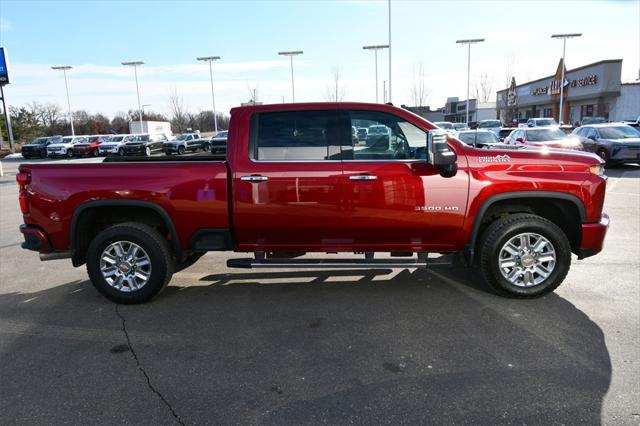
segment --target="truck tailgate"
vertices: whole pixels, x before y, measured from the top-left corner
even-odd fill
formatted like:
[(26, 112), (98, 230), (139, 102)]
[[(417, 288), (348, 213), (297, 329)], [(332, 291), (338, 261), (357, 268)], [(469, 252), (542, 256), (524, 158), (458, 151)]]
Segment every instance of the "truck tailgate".
[(70, 228), (74, 211), (84, 203), (102, 200), (114, 201), (127, 200), (150, 202), (164, 209), (174, 223), (182, 248), (188, 248), (191, 237), (197, 230), (205, 228), (229, 228), (227, 181), (228, 169), (225, 161), (190, 161), (186, 162), (127, 162), (72, 164), (25, 164), (20, 166), (20, 171), (31, 173), (31, 180), (27, 192), (29, 211), (24, 218), (26, 224), (38, 225), (46, 231), (55, 249), (64, 250), (70, 246)]

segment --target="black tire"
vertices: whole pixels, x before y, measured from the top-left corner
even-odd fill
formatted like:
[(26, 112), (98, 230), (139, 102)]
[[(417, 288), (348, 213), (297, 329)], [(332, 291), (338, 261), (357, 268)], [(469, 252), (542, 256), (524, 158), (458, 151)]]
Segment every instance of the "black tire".
[(73, 158), (74, 156), (73, 150), (69, 149), (66, 152), (66, 157), (69, 158)]
[[(157, 295), (170, 282), (174, 269), (174, 263), (168, 242), (153, 228), (144, 224), (133, 222), (128, 222), (112, 226), (99, 233), (90, 243), (87, 254), (87, 272), (95, 288), (103, 295), (114, 302), (124, 304), (132, 304), (145, 303)], [(128, 292), (121, 291), (109, 285), (103, 276), (99, 266), (103, 252), (109, 245), (118, 241), (128, 241), (139, 245), (147, 254), (151, 264), (151, 271), (148, 281), (139, 289)]]
[[(571, 262), (571, 249), (569, 241), (564, 232), (551, 221), (532, 214), (514, 214), (496, 220), (484, 232), (480, 244), (480, 268), (486, 282), (499, 294), (507, 297), (518, 298), (533, 298), (542, 296), (551, 292), (557, 288), (565, 278), (569, 270)], [(525, 232), (536, 233), (547, 239), (553, 247), (556, 257), (554, 269), (545, 280), (536, 285), (523, 287), (513, 284), (502, 275), (498, 262), (501, 249), (511, 238)]]
[(184, 146), (180, 146), (177, 148), (177, 152), (179, 155), (183, 155), (185, 153), (185, 149)]
[(205, 143), (202, 148), (204, 152), (210, 151), (211, 147), (209, 143)]
[(151, 151), (150, 147), (146, 147), (145, 150), (144, 155), (148, 157), (151, 156)]
[(123, 149), (122, 147), (118, 149), (118, 153), (120, 156), (124, 156), (125, 154), (124, 147)]
[(203, 253), (193, 253), (187, 256), (185, 260), (178, 266), (176, 266), (175, 272), (178, 272), (188, 268), (189, 267), (196, 263), (206, 252), (201, 252)]
[(94, 157), (98, 157), (99, 155), (99, 153), (98, 149), (96, 149), (92, 152), (92, 156)]

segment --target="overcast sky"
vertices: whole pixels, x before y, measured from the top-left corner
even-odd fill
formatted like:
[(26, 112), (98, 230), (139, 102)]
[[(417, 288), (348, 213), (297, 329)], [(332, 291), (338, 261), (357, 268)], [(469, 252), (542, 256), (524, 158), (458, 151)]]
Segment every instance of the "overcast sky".
[[(69, 78), (72, 107), (111, 115), (137, 106), (133, 70), (119, 65), (123, 60), (145, 60), (139, 74), (142, 103), (152, 105), (145, 109), (166, 113), (168, 93), (173, 86), (183, 96), (185, 105), (193, 112), (211, 108), (208, 66), (195, 60), (196, 56), (217, 55), (223, 57), (214, 67), (217, 107), (224, 112), (250, 98), (250, 88), (257, 87), (259, 100), (268, 103), (291, 101), (289, 60), (277, 55), (278, 50), (303, 50), (305, 54), (295, 59), (296, 101), (325, 101), (334, 68), (340, 70), (345, 100), (375, 101), (374, 53), (362, 50), (362, 45), (387, 44), (387, 1), (251, 1), (247, 2), (127, 1), (48, 1), (0, 0), (0, 45), (8, 49), (11, 83), (5, 90), (9, 104), (18, 105), (33, 101), (58, 103), (66, 108), (63, 74), (49, 69), (53, 65), (73, 65)], [(623, 59), (622, 81), (637, 79), (640, 67), (640, 0), (621, 1), (472, 1), (392, 1), (393, 104), (410, 104), (410, 89), (420, 62), (423, 66), (430, 107), (441, 107), (448, 96), (466, 97), (467, 48), (455, 44), (456, 39), (483, 37), (487, 42), (472, 46), (471, 81), (486, 73), (493, 81), (493, 91), (504, 88), (507, 68), (511, 68), (518, 84), (553, 74), (561, 55), (562, 41), (550, 39), (552, 33), (583, 32), (583, 38), (569, 40), (567, 48), (567, 68), (573, 68), (604, 59)], [(388, 74), (387, 52), (379, 55), (380, 93)]]

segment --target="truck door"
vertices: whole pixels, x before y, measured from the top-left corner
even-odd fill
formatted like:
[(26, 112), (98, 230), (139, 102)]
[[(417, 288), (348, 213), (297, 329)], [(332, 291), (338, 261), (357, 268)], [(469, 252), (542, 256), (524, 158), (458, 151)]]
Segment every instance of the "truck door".
[(234, 236), (239, 247), (251, 250), (328, 250), (341, 244), (343, 232), (343, 214), (341, 206), (344, 195), (344, 188), (340, 157), (341, 138), (350, 137), (350, 128), (344, 115), (336, 110), (309, 110), (258, 112), (253, 113), (250, 120), (249, 143), (236, 141), (233, 154)]
[(344, 238), (351, 244), (363, 250), (418, 250), (436, 246), (446, 246), (454, 243), (462, 227), (468, 192), (468, 178), (465, 158), (459, 158), (459, 170), (456, 176), (449, 178), (442, 178), (436, 169), (426, 162), (426, 133), (419, 122), (413, 123), (407, 119), (385, 112), (348, 110), (352, 126), (369, 129), (366, 142), (351, 140), (349, 145), (343, 147), (343, 167), (346, 185)]

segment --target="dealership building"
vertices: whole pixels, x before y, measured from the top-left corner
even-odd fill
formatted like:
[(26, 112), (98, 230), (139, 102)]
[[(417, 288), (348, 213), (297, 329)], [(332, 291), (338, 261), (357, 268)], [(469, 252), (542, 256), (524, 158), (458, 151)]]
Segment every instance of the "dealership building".
[[(584, 117), (593, 116), (603, 117), (610, 121), (618, 121), (637, 117), (640, 113), (640, 100), (637, 82), (622, 84), (621, 79), (622, 59), (601, 61), (566, 71), (563, 92), (564, 101), (562, 123), (573, 124), (580, 122)], [(496, 103), (500, 119), (504, 122), (539, 117), (551, 117), (559, 121), (560, 87), (562, 64), (561, 60), (554, 75), (517, 85), (514, 77), (510, 87), (497, 92)]]

